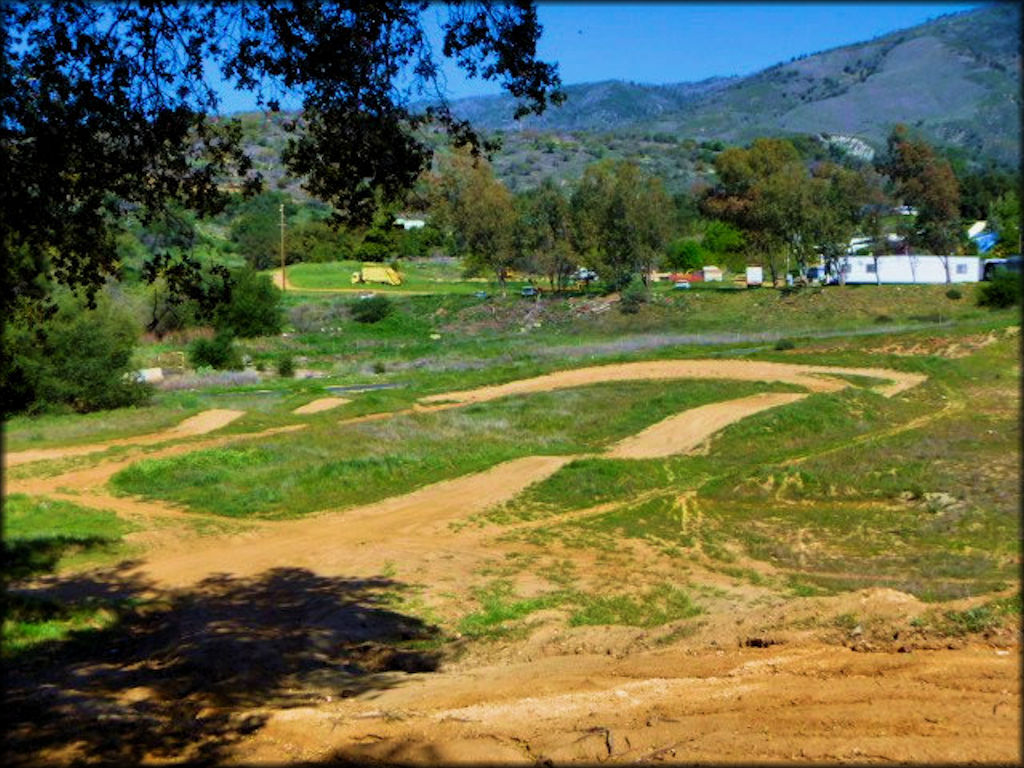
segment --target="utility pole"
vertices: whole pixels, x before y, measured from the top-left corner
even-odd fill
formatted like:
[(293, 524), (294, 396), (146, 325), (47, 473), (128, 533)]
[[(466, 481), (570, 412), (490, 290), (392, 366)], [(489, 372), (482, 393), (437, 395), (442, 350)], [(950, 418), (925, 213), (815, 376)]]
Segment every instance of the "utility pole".
[(285, 237), (284, 203), (279, 205), (281, 234), (280, 245), (281, 275), (281, 286), (282, 292), (286, 290)]

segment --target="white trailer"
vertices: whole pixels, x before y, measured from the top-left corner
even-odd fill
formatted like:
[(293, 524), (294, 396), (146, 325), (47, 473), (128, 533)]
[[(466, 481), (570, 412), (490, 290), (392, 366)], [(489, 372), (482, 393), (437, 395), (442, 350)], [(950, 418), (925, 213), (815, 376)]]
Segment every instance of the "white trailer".
[[(901, 255), (877, 256), (846, 256), (840, 263), (847, 284), (942, 284), (947, 282), (956, 283), (972, 283), (982, 280), (983, 261), (975, 256)], [(837, 276), (833, 275), (830, 281), (837, 282)]]

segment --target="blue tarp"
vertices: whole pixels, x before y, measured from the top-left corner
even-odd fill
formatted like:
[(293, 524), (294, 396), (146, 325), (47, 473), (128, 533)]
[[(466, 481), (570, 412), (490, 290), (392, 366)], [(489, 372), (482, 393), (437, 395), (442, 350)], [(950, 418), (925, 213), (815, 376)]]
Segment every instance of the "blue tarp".
[(997, 233), (991, 232), (983, 232), (971, 239), (976, 243), (979, 254), (980, 253), (985, 253), (989, 251), (999, 239)]

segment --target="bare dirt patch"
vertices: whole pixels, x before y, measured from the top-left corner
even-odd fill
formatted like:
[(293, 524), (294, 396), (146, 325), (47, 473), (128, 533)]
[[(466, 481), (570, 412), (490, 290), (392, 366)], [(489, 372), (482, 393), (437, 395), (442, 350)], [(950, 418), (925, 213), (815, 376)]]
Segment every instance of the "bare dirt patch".
[(332, 409), (351, 402), (349, 398), (331, 397), (326, 397), (314, 400), (299, 407), (293, 410), (294, 414), (301, 415), (312, 414), (321, 412)]
[(797, 393), (760, 393), (752, 396), (694, 408), (666, 419), (616, 444), (604, 454), (610, 458), (641, 459), (664, 457), (687, 452), (695, 449), (714, 434), (730, 424), (761, 411), (802, 399), (805, 395)]

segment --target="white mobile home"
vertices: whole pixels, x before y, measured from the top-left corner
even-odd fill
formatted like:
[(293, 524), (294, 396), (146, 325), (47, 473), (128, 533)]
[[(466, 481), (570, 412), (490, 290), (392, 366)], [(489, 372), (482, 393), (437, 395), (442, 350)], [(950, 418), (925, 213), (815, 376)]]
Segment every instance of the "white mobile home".
[[(845, 282), (852, 284), (942, 284), (948, 281), (952, 283), (966, 283), (977, 282), (982, 279), (982, 260), (975, 256), (901, 255), (876, 256), (845, 256), (839, 265), (845, 274)], [(837, 276), (831, 275), (831, 282), (838, 282)]]

